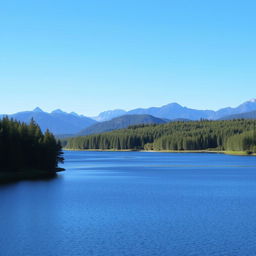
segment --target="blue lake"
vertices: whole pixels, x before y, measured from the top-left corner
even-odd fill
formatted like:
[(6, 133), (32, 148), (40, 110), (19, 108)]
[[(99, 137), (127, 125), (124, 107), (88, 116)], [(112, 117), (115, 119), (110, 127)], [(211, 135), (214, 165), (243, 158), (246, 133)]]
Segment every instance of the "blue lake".
[(65, 151), (65, 161), (66, 172), (59, 174), (57, 178), (43, 181), (24, 181), (8, 185), (0, 186), (0, 255), (45, 255), (86, 255), (115, 256), (132, 255), (140, 256), (149, 255), (162, 256), (166, 255), (171, 256), (206, 256), (211, 255), (222, 256), (256, 256), (256, 157), (231, 156), (219, 154), (119, 152), (73, 152)]

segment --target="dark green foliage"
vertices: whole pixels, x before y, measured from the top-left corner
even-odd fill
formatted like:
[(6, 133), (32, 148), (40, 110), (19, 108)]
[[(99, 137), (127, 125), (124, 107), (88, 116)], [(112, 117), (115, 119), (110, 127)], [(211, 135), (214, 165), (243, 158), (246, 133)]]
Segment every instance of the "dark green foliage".
[(132, 126), (126, 129), (95, 135), (71, 138), (66, 141), (66, 147), (72, 149), (123, 149), (125, 150), (130, 149), (134, 150), (138, 149), (155, 150), (203, 150), (207, 149), (226, 150), (253, 151), (255, 148), (255, 140), (251, 138), (254, 136), (254, 129), (256, 121), (252, 120), (242, 120), (222, 121), (209, 121), (205, 120), (186, 122), (175, 122), (158, 125), (142, 125)]
[(60, 143), (56, 141), (53, 135), (47, 130), (44, 135), (37, 124), (32, 120), (29, 125), (12, 120), (11, 120), (6, 117), (0, 120), (0, 172), (18, 172), (30, 170), (37, 170), (49, 172), (56, 172), (58, 169), (58, 163), (63, 162), (62, 151)]
[(253, 131), (249, 131), (239, 134), (229, 137), (226, 144), (226, 148), (227, 150), (236, 151), (246, 151), (249, 153), (255, 153), (256, 151), (256, 134), (254, 129)]

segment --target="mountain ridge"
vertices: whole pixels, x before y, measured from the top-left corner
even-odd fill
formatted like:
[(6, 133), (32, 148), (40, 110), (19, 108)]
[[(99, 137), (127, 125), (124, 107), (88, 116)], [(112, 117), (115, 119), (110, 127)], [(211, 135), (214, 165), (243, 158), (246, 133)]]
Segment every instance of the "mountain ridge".
[(146, 115), (165, 120), (198, 120), (202, 119), (217, 120), (233, 115), (237, 115), (249, 112), (256, 111), (256, 99), (252, 99), (234, 107), (228, 107), (220, 109), (216, 111), (212, 110), (199, 110), (186, 107), (176, 103), (170, 103), (160, 107), (138, 108), (128, 111), (120, 109), (112, 110), (101, 112), (98, 116), (93, 118), (78, 114), (74, 112), (68, 113), (60, 109), (56, 109), (49, 113), (44, 111), (38, 107), (31, 111), (25, 111), (7, 115), (1, 115), (0, 118), (4, 116), (8, 116), (23, 122), (28, 123), (33, 118), (39, 125), (44, 132), (47, 128), (50, 130), (56, 135), (71, 134), (75, 134), (99, 122), (111, 121), (114, 118), (127, 115)]
[[(115, 117), (121, 116), (127, 114), (131, 114), (138, 115), (142, 114), (151, 115), (160, 118), (166, 118), (171, 120), (180, 118), (192, 120), (208, 119), (213, 120), (217, 120), (225, 116), (253, 111), (256, 110), (256, 99), (254, 98), (241, 104), (236, 107), (228, 107), (222, 108), (216, 111), (212, 110), (200, 110), (186, 107), (174, 102), (158, 107), (142, 108), (138, 108), (127, 111), (119, 109), (115, 110), (111, 110), (102, 112), (96, 117), (93, 119), (100, 121), (106, 121), (110, 120)], [(120, 115), (117, 114), (120, 113)]]
[(167, 122), (167, 120), (162, 119), (149, 115), (122, 115), (124, 116), (117, 117), (107, 121), (97, 123), (82, 130), (78, 133), (74, 135), (77, 136), (83, 136), (91, 134), (95, 134), (100, 133), (113, 131), (114, 130), (123, 129), (133, 125), (148, 124), (163, 124)]
[(239, 113), (241, 114), (236, 114), (225, 116), (219, 119), (220, 120), (226, 120), (241, 119), (256, 119), (256, 111), (249, 111), (251, 112)]
[(7, 116), (11, 118), (15, 119), (21, 122), (29, 123), (32, 118), (36, 121), (44, 133), (48, 128), (54, 135), (65, 134), (74, 134), (87, 127), (98, 122), (86, 116), (80, 115), (74, 115), (74, 113), (67, 113), (61, 110), (55, 110), (50, 113), (44, 111), (37, 106), (34, 110), (30, 111), (24, 111), (13, 114), (7, 115), (0, 115), (0, 118)]

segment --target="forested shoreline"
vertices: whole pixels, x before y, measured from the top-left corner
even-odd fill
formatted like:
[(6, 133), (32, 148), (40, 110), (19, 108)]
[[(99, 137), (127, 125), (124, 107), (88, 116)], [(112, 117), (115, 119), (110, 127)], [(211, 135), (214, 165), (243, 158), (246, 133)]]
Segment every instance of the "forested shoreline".
[(70, 138), (66, 141), (62, 141), (67, 149), (110, 150), (142, 150), (165, 151), (188, 151), (205, 150), (228, 151), (240, 151), (247, 152), (248, 154), (256, 152), (256, 132), (255, 134), (256, 121), (252, 120), (236, 119), (238, 120), (218, 121), (210, 121), (206, 120), (183, 122), (185, 121), (174, 122), (158, 125), (142, 125), (132, 126), (127, 129), (118, 130), (111, 132), (93, 135)]
[(64, 170), (58, 167), (58, 163), (62, 163), (64, 159), (63, 160), (62, 154), (63, 154), (61, 145), (48, 130), (44, 134), (38, 125), (32, 120), (28, 125), (24, 123), (20, 122), (4, 117), (0, 122), (0, 181), (25, 179), (30, 178), (37, 178), (54, 176), (59, 171)]

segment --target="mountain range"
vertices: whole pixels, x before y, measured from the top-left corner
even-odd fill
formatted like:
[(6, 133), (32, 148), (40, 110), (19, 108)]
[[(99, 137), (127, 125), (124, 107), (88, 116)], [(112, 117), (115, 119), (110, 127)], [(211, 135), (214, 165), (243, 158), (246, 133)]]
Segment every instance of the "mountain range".
[(221, 109), (217, 111), (209, 110), (198, 110), (190, 108), (184, 107), (177, 103), (172, 103), (159, 107), (143, 108), (139, 108), (132, 110), (128, 111), (117, 109), (119, 110), (106, 111), (101, 113), (96, 117), (93, 118), (98, 121), (105, 121), (110, 120), (118, 116), (121, 116), (126, 114), (135, 115), (140, 115), (142, 114), (147, 115), (151, 115), (160, 118), (165, 118), (171, 120), (181, 118), (193, 120), (206, 119), (217, 120), (225, 116), (244, 113), (249, 112), (256, 110), (256, 98), (246, 102), (234, 108), (229, 107)]
[[(7, 115), (11, 118), (24, 122), (29, 123), (32, 118), (37, 122), (44, 132), (47, 128), (56, 135), (83, 135), (109, 131), (128, 127), (130, 125), (155, 123), (158, 124), (162, 122), (177, 120), (196, 120), (205, 119), (216, 120), (223, 119), (223, 120), (239, 118), (256, 118), (256, 99), (252, 99), (234, 108), (229, 107), (221, 109), (217, 111), (209, 110), (198, 110), (182, 106), (177, 103), (171, 103), (161, 107), (139, 108), (133, 110), (127, 111), (121, 109), (105, 111), (101, 113), (96, 117), (88, 117), (83, 115), (79, 115), (74, 112), (68, 113), (59, 109), (55, 110), (50, 113), (45, 112), (38, 107), (31, 111), (19, 112), (15, 114)], [(0, 115), (0, 118), (4, 116), (6, 115)]]
[[(79, 115), (73, 112), (71, 113), (67, 113), (59, 109), (55, 110), (50, 113), (45, 112), (37, 107), (32, 111), (17, 112), (16, 114), (8, 115), (9, 118), (12, 118), (22, 122), (29, 123), (32, 118), (39, 124), (40, 128), (44, 131), (48, 129), (56, 135), (59, 134), (74, 134), (87, 127), (98, 122), (82, 115)], [(1, 115), (2, 117), (6, 115)]]

